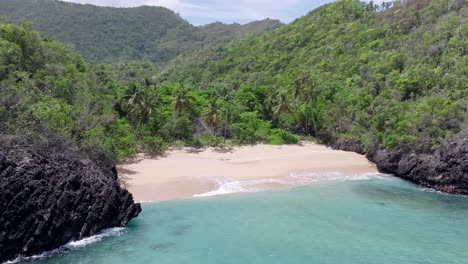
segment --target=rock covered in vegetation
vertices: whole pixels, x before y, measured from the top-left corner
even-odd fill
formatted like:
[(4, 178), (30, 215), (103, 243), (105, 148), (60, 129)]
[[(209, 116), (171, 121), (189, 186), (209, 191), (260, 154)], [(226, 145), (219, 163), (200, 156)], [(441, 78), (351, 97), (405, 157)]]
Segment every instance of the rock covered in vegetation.
[(88, 159), (71, 158), (63, 154), (54, 154), (44, 155), (36, 154), (32, 151), (0, 150), (0, 263), (21, 256), (29, 256), (56, 248), (71, 241), (94, 235), (104, 229), (112, 227), (122, 227), (128, 224), (131, 219), (138, 216), (141, 211), (140, 204), (135, 204), (132, 195), (127, 191), (121, 188), (117, 180), (117, 172), (114, 166), (107, 170)]
[(468, 195), (468, 137), (461, 137), (461, 138), (451, 141), (443, 145), (436, 151), (432, 154), (417, 154), (400, 151), (392, 151), (375, 148), (367, 153), (367, 158), (376, 163), (379, 169), (384, 172), (391, 173), (397, 176), (423, 186), (448, 193)]

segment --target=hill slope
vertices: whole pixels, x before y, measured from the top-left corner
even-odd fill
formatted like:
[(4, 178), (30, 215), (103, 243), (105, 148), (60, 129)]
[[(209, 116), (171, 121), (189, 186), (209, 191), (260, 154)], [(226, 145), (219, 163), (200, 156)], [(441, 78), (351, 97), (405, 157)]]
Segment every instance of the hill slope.
[[(27, 26), (0, 25), (0, 135), (36, 135), (31, 141), (48, 145), (47, 129), (71, 139), (85, 150), (95, 150), (99, 146), (110, 152), (119, 160), (141, 151), (158, 154), (170, 144), (182, 141), (192, 146), (223, 146), (226, 138), (240, 144), (263, 142), (274, 144), (297, 143), (298, 137), (290, 133), (310, 135), (337, 148), (365, 153), (383, 170), (426, 186), (453, 193), (468, 193), (468, 110), (468, 10), (466, 0), (408, 0), (382, 12), (376, 10), (375, 6), (352, 0), (342, 0), (318, 9), (288, 25), (263, 35), (221, 45), (211, 46), (178, 58), (160, 70), (160, 76), (153, 76), (153, 66), (143, 64), (129, 67), (130, 63), (121, 64), (122, 76), (103, 65), (91, 66), (59, 44), (32, 31)], [(143, 79), (139, 75), (151, 75)]]
[[(65, 46), (24, 27), (0, 23), (0, 208), (0, 224), (2, 228), (0, 235), (0, 263), (18, 257), (35, 255), (58, 247), (70, 241), (94, 235), (104, 229), (124, 226), (141, 211), (140, 204), (134, 204), (132, 195), (121, 187), (112, 161), (103, 150), (122, 149), (117, 138), (129, 133), (116, 133), (115, 126), (123, 124), (116, 117), (112, 98), (116, 97), (115, 86), (100, 79), (98, 75), (88, 69), (87, 65), (79, 55), (70, 53)], [(105, 147), (105, 141), (114, 146)]]
[[(146, 60), (158, 63), (167, 61), (182, 53), (204, 45), (222, 40), (226, 41), (251, 33), (259, 33), (272, 30), (280, 26), (281, 22), (274, 20), (260, 21), (246, 26), (222, 24), (215, 28), (210, 26), (204, 27), (195, 27), (184, 20), (172, 11), (161, 7), (116, 8), (77, 4), (51, 0), (0, 0), (0, 16), (5, 16), (9, 22), (20, 24), (24, 21), (31, 21), (37, 30), (72, 45), (73, 49), (83, 55), (86, 59), (96, 62), (110, 62), (136, 60)], [(223, 31), (223, 36), (217, 33)]]
[(280, 127), (293, 131), (313, 135), (326, 142), (332, 142), (338, 139), (357, 142), (361, 150), (378, 144), (386, 148), (400, 148), (430, 152), (446, 139), (453, 137), (467, 126), (468, 78), (468, 5), (466, 1), (438, 0), (433, 1), (421, 0), (404, 1), (385, 11), (377, 12), (374, 6), (352, 0), (343, 0), (319, 8), (300, 19), (275, 31), (256, 38), (248, 38), (236, 43), (209, 48), (175, 59), (163, 72), (164, 78), (178, 82), (190, 82), (196, 87), (229, 87), (234, 94), (244, 86), (253, 86), (252, 90), (265, 91), (240, 100), (251, 100), (248, 110), (257, 112), (263, 119), (272, 120)]

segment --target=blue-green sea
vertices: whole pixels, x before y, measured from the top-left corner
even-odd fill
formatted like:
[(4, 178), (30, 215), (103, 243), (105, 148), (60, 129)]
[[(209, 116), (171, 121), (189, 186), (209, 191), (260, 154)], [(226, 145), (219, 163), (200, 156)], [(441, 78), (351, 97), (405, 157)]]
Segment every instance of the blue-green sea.
[(109, 230), (102, 235), (67, 245), (67, 249), (51, 253), (46, 257), (26, 261), (39, 264), (92, 263), (101, 264), (140, 264), (147, 263), (170, 264), (226, 264), (230, 263), (293, 264), (317, 263), (322, 264), (452, 264), (468, 264), (468, 197), (448, 195), (429, 191), (392, 177), (383, 177), (362, 180), (319, 183), (309, 186), (277, 191), (239, 194), (156, 203), (143, 204), (143, 213), (126, 228)]

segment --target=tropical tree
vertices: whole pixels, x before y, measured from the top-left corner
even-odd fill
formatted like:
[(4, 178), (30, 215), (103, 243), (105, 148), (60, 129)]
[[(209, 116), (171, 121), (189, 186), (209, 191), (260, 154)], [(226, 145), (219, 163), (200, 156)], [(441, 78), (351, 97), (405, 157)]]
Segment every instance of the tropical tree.
[(280, 90), (277, 95), (276, 100), (272, 108), (273, 114), (277, 119), (281, 114), (290, 112), (291, 108), (291, 100), (287, 90)]
[(275, 124), (277, 123), (280, 116), (285, 113), (289, 113), (291, 110), (292, 102), (290, 97), (288, 89), (275, 87), (272, 90), (268, 96), (266, 100), (267, 105), (269, 106), (272, 112), (273, 116), (273, 120)]
[(132, 84), (130, 91), (124, 98), (124, 105), (127, 112), (130, 117), (140, 126), (145, 123), (149, 120), (151, 116), (158, 112), (157, 105), (158, 107), (158, 97), (154, 87), (143, 87), (138, 84)]
[(203, 113), (203, 117), (204, 121), (208, 126), (213, 127), (217, 126), (219, 123), (220, 109), (219, 104), (217, 100), (212, 100), (208, 103), (207, 107)]
[(177, 114), (188, 112), (192, 109), (192, 104), (194, 100), (194, 98), (189, 92), (189, 90), (184, 87), (183, 87), (174, 91), (172, 105)]
[(316, 128), (314, 105), (316, 101), (316, 88), (315, 90), (316, 83), (310, 80), (309, 76), (306, 72), (302, 71), (296, 79), (294, 88), (295, 86), (294, 94), (295, 98), (302, 102), (304, 107), (305, 121), (305, 133), (308, 134), (309, 132), (308, 124), (309, 120), (309, 113), (311, 113), (311, 118), (314, 132), (314, 136), (317, 136), (317, 126)]

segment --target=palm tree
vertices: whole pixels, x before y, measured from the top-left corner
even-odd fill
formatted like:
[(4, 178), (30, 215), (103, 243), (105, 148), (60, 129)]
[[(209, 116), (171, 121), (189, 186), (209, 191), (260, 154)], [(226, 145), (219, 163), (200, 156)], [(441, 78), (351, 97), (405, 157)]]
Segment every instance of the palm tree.
[(211, 127), (214, 127), (218, 125), (219, 123), (219, 119), (220, 111), (218, 102), (216, 100), (212, 100), (208, 103), (207, 107), (203, 113), (203, 118), (207, 125)]
[[(208, 105), (208, 109), (216, 107), (219, 109), (222, 109), (223, 120), (223, 124), (219, 124), (219, 120), (218, 116), (216, 126), (222, 125), (220, 133), (223, 135), (224, 141), (227, 136), (228, 126), (229, 126), (230, 114), (232, 114), (230, 107), (234, 106), (233, 99), (233, 90), (236, 84), (232, 84), (228, 86), (220, 86), (216, 91), (215, 96), (220, 99), (221, 103), (218, 100), (213, 103)], [(214, 101), (215, 99), (210, 100)], [(221, 112), (221, 110), (218, 111)]]
[(315, 118), (314, 109), (314, 105), (316, 101), (316, 93), (315, 89), (316, 83), (311, 82), (306, 72), (302, 71), (298, 77), (295, 82), (295, 89), (294, 94), (295, 98), (299, 100), (305, 104), (305, 131), (307, 135), (308, 133), (309, 108), (312, 112), (312, 116), (311, 118), (315, 137), (317, 136), (317, 132)]
[(268, 106), (271, 110), (272, 111), (274, 124), (277, 124), (279, 117), (284, 113), (289, 113), (291, 109), (291, 102), (289, 92), (287, 89), (283, 89), (276, 87), (274, 87), (268, 96), (266, 100), (266, 102)]
[(272, 108), (274, 116), (278, 118), (281, 114), (290, 112), (291, 102), (288, 92), (289, 91), (283, 90), (279, 90), (276, 99)]
[(143, 87), (139, 85), (133, 84), (130, 91), (124, 98), (124, 105), (127, 112), (131, 117), (134, 121), (135, 119), (139, 127), (144, 123), (148, 122), (149, 118), (158, 111), (157, 107), (158, 103), (158, 98), (155, 90), (149, 87)]
[(194, 99), (192, 95), (190, 95), (188, 89), (187, 89), (183, 87), (174, 92), (172, 106), (173, 106), (175, 111), (179, 114), (184, 112), (188, 112), (190, 111), (192, 107), (192, 103)]

